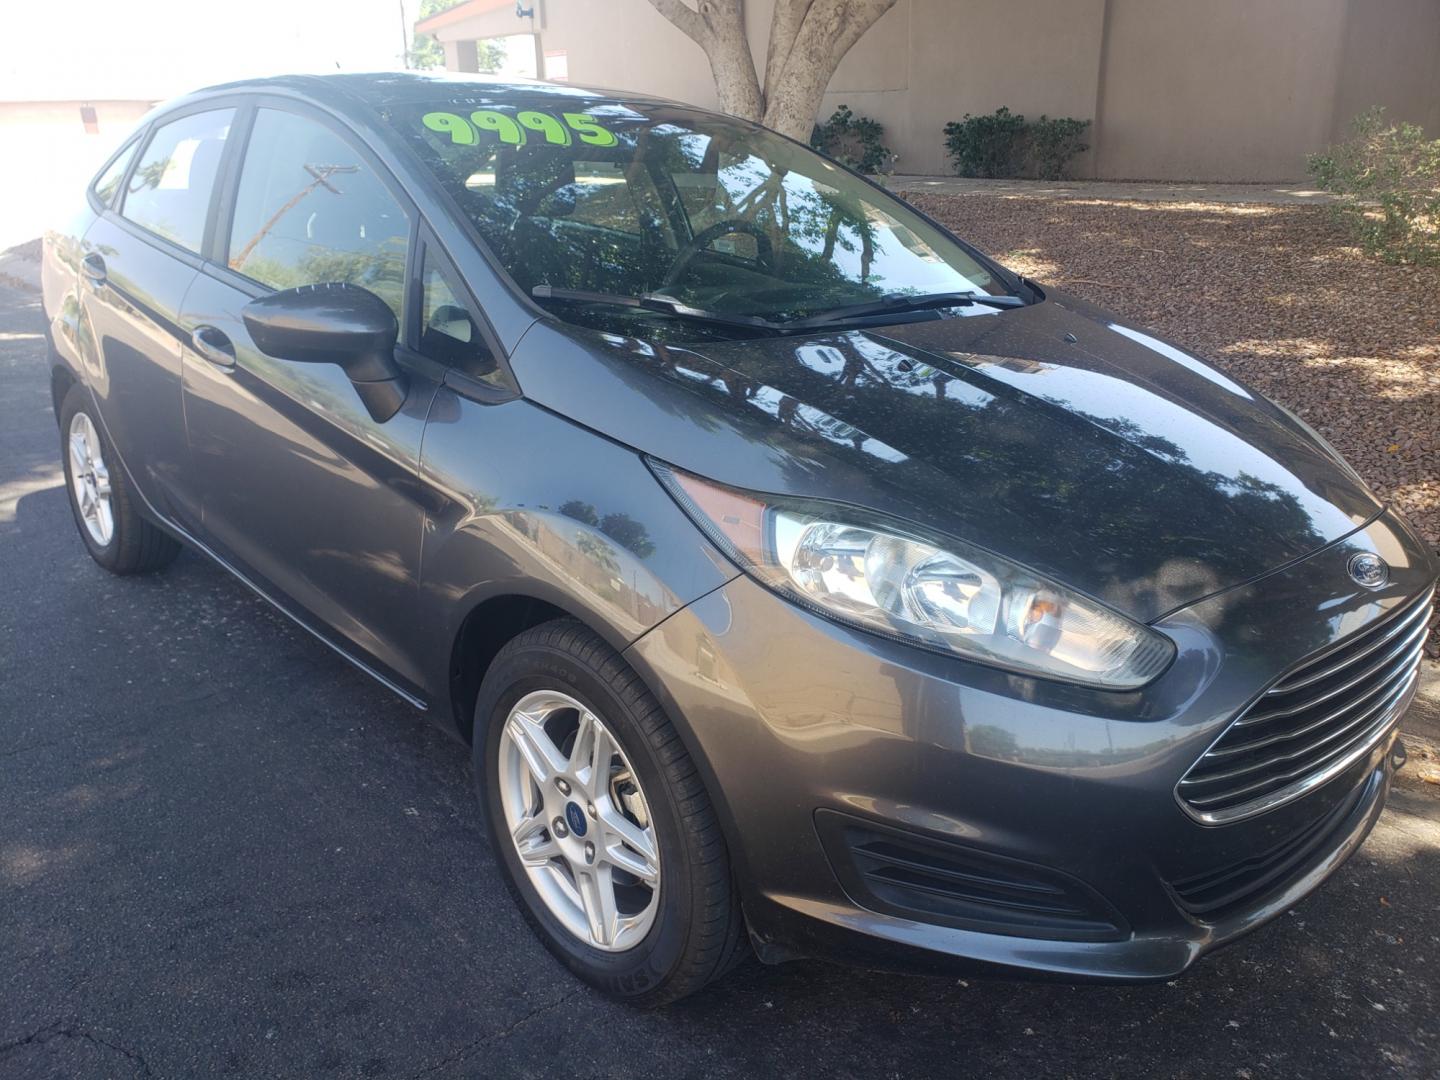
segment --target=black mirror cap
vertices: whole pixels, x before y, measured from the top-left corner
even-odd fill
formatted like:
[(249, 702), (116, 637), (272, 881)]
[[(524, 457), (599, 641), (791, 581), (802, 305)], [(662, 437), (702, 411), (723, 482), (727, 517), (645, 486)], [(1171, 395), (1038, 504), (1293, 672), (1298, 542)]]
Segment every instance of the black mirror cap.
[(393, 380), (398, 375), (393, 354), (398, 335), (398, 323), (389, 305), (376, 294), (360, 286), (343, 283), (323, 283), (282, 290), (249, 302), (242, 311), (243, 320), (255, 346), (268, 356), (300, 362), (333, 363), (342, 367), (354, 382)]

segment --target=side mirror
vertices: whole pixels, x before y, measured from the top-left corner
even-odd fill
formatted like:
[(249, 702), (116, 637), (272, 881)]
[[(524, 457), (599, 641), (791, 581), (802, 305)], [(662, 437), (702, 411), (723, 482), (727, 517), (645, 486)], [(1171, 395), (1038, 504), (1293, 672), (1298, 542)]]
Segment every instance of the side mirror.
[(255, 346), (268, 356), (297, 362), (338, 364), (346, 373), (366, 407), (377, 423), (390, 419), (403, 404), (409, 387), (393, 356), (399, 328), (395, 317), (387, 303), (368, 289), (344, 283), (326, 283), (284, 290), (253, 300), (242, 309), (242, 318)]
[(433, 313), (426, 329), (445, 335), (455, 340), (469, 343), (476, 339), (475, 328), (469, 312), (463, 308), (453, 305), (440, 305)]

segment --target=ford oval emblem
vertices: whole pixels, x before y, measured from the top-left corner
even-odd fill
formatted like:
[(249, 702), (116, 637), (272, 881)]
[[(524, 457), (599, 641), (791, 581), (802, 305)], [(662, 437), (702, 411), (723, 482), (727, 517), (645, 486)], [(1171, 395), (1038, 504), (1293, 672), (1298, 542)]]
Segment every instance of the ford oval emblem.
[(584, 813), (576, 803), (572, 801), (565, 808), (565, 814), (566, 820), (573, 834), (577, 836), (584, 836), (587, 830), (587, 825)]
[(1388, 580), (1389, 565), (1378, 555), (1368, 552), (1361, 552), (1352, 556), (1347, 564), (1348, 573), (1356, 583), (1366, 588), (1375, 589), (1382, 587)]

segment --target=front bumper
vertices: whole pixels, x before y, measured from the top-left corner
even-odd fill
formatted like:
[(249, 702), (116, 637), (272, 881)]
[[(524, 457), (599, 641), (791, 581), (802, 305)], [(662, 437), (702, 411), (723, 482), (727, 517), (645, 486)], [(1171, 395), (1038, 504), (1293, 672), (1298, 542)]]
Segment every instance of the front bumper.
[[(880, 968), (943, 969), (982, 967), (1064, 978), (1134, 981), (1171, 978), (1204, 952), (1272, 918), (1315, 888), (1358, 847), (1380, 814), (1397, 760), (1394, 723), (1352, 765), (1300, 799), (1262, 815), (1220, 826), (1206, 825), (1181, 809), (1175, 785), (1227, 725), (1289, 667), (1390, 612), (1429, 586), (1437, 571), (1431, 556), (1402, 523), (1387, 515), (1302, 561), (1164, 616), (1154, 624), (1177, 642), (1177, 661), (1139, 693), (1108, 693), (1008, 674), (856, 632), (800, 610), (742, 576), (679, 612), (631, 646), (629, 657), (677, 718), (726, 827), (752, 937), (764, 960), (816, 955)], [(1232, 902), (1198, 911), (1187, 898), (1197, 885), (1247, 874), (1257, 883)], [(1392, 567), (1389, 585), (1374, 591), (1355, 586), (1344, 567), (1361, 550), (1379, 552)], [(985, 903), (1000, 896), (1004, 918), (987, 919)], [(916, 904), (894, 881), (916, 885)]]

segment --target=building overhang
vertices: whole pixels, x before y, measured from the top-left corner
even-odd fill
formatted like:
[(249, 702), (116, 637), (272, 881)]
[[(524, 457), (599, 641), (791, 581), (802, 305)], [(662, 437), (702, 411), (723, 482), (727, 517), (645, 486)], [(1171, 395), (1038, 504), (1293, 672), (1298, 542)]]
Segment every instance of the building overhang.
[(437, 36), (439, 31), (472, 18), (485, 15), (503, 8), (513, 8), (515, 0), (463, 0), (465, 1), (417, 22), (414, 27), (416, 33)]

